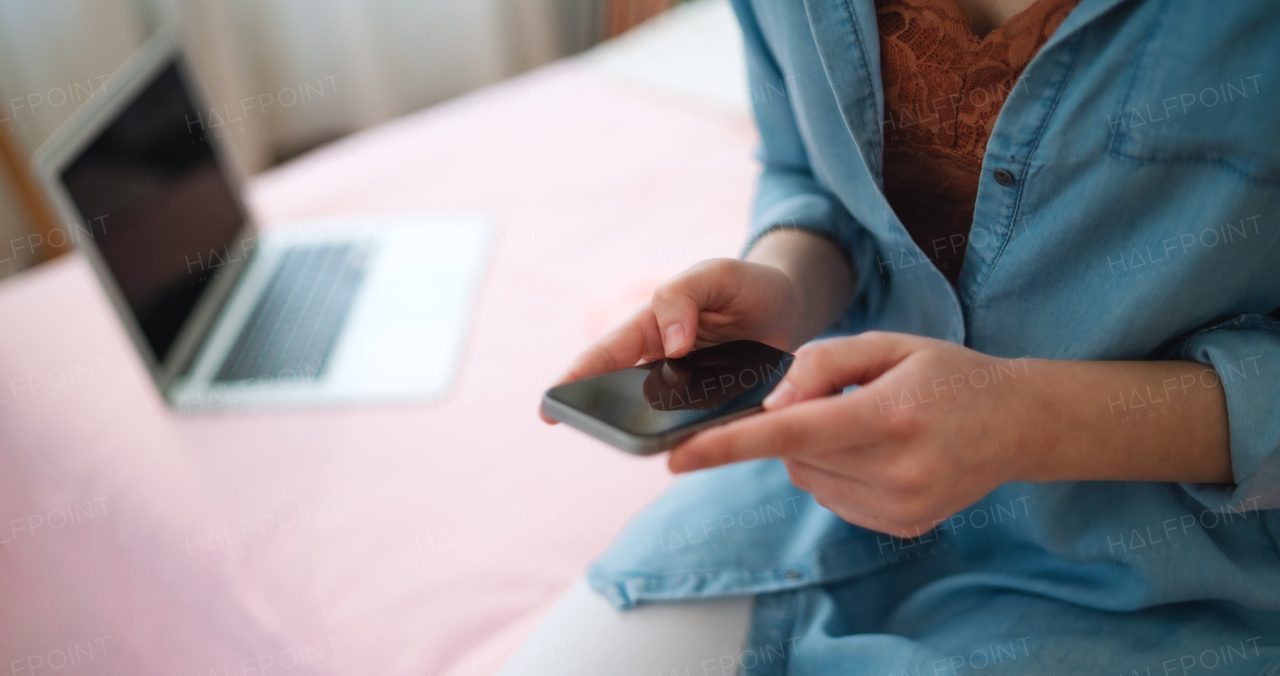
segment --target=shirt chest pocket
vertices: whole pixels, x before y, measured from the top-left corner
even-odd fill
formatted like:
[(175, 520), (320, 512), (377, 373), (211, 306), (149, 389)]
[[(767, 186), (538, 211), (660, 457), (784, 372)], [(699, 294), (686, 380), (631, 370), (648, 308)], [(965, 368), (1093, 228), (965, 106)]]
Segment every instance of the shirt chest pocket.
[(1211, 165), (1240, 177), (1249, 182), (1280, 187), (1280, 95), (1274, 65), (1280, 62), (1280, 49), (1271, 29), (1280, 19), (1276, 14), (1280, 3), (1222, 3), (1212, 11), (1191, 11), (1170, 0), (1161, 0), (1144, 19), (1151, 21), (1148, 33), (1131, 66), (1117, 70), (1128, 86), (1122, 107), (1106, 115), (1111, 131), (1110, 153), (1130, 160), (1149, 163), (1195, 163)]

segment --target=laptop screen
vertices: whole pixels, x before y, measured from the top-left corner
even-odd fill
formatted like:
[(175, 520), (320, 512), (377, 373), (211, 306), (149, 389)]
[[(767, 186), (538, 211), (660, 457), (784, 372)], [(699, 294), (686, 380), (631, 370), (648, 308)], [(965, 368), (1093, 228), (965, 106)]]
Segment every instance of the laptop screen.
[(245, 255), (236, 236), (247, 220), (210, 146), (209, 130), (174, 59), (135, 94), (71, 162), (61, 174), (62, 181), (158, 361), (163, 365), (179, 332), (220, 267)]

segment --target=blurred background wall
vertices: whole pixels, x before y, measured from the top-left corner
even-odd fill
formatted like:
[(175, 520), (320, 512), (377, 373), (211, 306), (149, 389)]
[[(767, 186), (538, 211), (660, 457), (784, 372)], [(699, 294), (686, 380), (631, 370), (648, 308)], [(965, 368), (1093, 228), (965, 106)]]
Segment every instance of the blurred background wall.
[(196, 72), (210, 99), (210, 118), (219, 117), (240, 172), (251, 175), (320, 144), (582, 50), (656, 15), (681, 0), (4, 0), (0, 2), (0, 148), (7, 161), (0, 169), (0, 276), (16, 272), (58, 252), (38, 238), (40, 231), (59, 226), (42, 213), (24, 173), (31, 154), (77, 107), (102, 91), (103, 82), (159, 26), (172, 20), (182, 24)]

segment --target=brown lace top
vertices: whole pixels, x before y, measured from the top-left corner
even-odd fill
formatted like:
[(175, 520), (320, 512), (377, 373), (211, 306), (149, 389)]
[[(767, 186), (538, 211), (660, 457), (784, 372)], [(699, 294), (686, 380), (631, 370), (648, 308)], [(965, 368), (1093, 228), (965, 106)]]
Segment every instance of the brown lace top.
[(972, 32), (968, 18), (955, 0), (876, 0), (885, 102), (884, 188), (889, 202), (917, 244), (954, 285), (958, 278), (973, 217), (984, 149), (1003, 103), (1011, 94), (1021, 72), (1079, 0), (1039, 0), (981, 39)]

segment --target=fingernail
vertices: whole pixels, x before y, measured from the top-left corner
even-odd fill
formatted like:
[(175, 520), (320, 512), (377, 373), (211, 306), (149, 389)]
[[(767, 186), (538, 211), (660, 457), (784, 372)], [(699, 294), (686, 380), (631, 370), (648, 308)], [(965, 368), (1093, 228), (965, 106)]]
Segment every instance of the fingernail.
[(794, 402), (797, 398), (797, 391), (785, 380), (776, 386), (774, 390), (764, 399), (763, 404), (764, 408), (769, 409), (774, 409), (784, 407)]
[(665, 353), (669, 355), (676, 350), (680, 348), (685, 340), (685, 331), (683, 325), (676, 323), (671, 325), (665, 330), (663, 340)]

